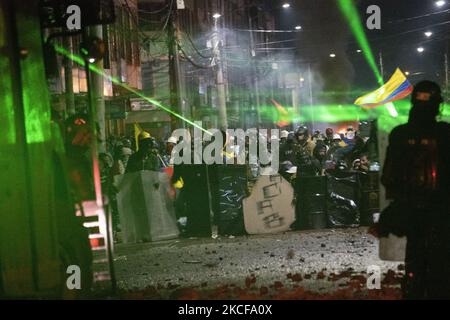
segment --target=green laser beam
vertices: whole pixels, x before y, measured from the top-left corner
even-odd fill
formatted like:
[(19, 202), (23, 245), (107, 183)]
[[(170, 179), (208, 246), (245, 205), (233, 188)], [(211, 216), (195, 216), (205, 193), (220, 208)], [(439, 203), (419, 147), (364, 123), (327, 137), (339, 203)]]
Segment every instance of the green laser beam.
[[(384, 81), (382, 76), (379, 71), (373, 54), (368, 41), (366, 34), (365, 34), (363, 25), (357, 10), (352, 0), (339, 0), (338, 3), (339, 8), (345, 17), (349, 25), (351, 30), (362, 50), (365, 58), (373, 72), (379, 84), (379, 85), (383, 85)], [(391, 117), (395, 118), (398, 117), (398, 113), (393, 103), (385, 104), (385, 109), (387, 110)]]
[(2, 107), (2, 111), (0, 114), (0, 122), (2, 125), (2, 133), (0, 136), (0, 144), (10, 144), (12, 145), (16, 143), (16, 127), (14, 113), (14, 101), (12, 91), (13, 93), (13, 85), (11, 77), (9, 76), (10, 68), (10, 63), (11, 63), (6, 55), (0, 55), (0, 72), (3, 76), (0, 79), (0, 87), (2, 88), (2, 92), (0, 94), (0, 104)]
[[(143, 94), (135, 89), (131, 88), (127, 84), (123, 83), (118, 79), (105, 73), (94, 65), (89, 63), (89, 69), (94, 72), (100, 75), (109, 80), (113, 83), (125, 89), (159, 108), (184, 121), (192, 126), (197, 128), (210, 135), (211, 133), (196, 123), (180, 115), (169, 108), (163, 105), (158, 101), (154, 99), (148, 97)], [(56, 52), (65, 56), (82, 66), (85, 67), (85, 61), (79, 56), (71, 53), (63, 47), (56, 45), (54, 45)]]
[[(288, 115), (284, 116), (280, 116), (275, 107), (271, 104), (259, 106), (260, 112), (267, 118), (276, 122), (281, 120), (305, 122), (312, 120), (331, 123), (335, 123), (345, 121), (367, 120), (375, 118), (379, 118), (379, 128), (383, 130), (389, 131), (394, 127), (407, 121), (409, 111), (411, 107), (408, 99), (395, 101), (394, 104), (398, 111), (398, 116), (394, 118), (389, 113), (387, 109), (380, 108), (365, 110), (358, 106), (351, 104), (333, 104), (306, 106), (300, 107), (300, 114), (295, 113), (291, 108), (287, 108)], [(112, 82), (158, 107), (208, 134), (212, 134), (200, 126), (196, 123), (176, 113), (156, 100), (146, 96), (134, 89), (123, 83), (118, 79), (106, 74), (94, 66), (90, 64), (90, 70), (108, 79)], [(66, 56), (75, 62), (84, 67), (85, 63), (82, 58), (69, 52), (64, 47), (54, 46), (57, 52)], [(444, 105), (442, 116), (444, 120), (450, 118), (450, 110), (449, 105)]]
[(352, 0), (339, 0), (338, 3), (339, 8), (345, 17), (349, 25), (351, 30), (363, 52), (364, 55), (378, 82), (381, 86), (383, 83), (383, 79), (378, 68), (367, 38), (365, 33), (364, 28), (357, 10)]

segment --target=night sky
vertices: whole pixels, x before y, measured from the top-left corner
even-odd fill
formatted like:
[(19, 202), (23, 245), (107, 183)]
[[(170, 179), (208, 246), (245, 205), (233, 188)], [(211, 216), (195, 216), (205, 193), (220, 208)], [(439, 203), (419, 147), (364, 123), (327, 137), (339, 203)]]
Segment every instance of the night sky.
[[(381, 9), (381, 30), (365, 30), (378, 65), (379, 59), (379, 53), (382, 52), (384, 68), (384, 80), (386, 81), (398, 66), (405, 72), (410, 71), (409, 80), (414, 83), (422, 79), (431, 79), (442, 84), (445, 78), (444, 73), (444, 54), (448, 48), (450, 24), (450, 3), (438, 9), (433, 0), (412, 0), (404, 1), (382, 0), (357, 0), (359, 11), (364, 23), (368, 16), (365, 11), (369, 5), (378, 5)], [(337, 0), (318, 0), (302, 1), (288, 1), (292, 7), (288, 9), (281, 8), (282, 1), (266, 1), (265, 8), (276, 12), (277, 24), (278, 29), (292, 29), (298, 24), (302, 26), (302, 32), (295, 35), (291, 34), (281, 35), (276, 39), (290, 39), (297, 37), (297, 48), (296, 53), (299, 61), (315, 63), (325, 80), (324, 90), (370, 89), (377, 85), (373, 73), (368, 66), (363, 54), (356, 52), (358, 46), (337, 6)], [(423, 33), (429, 30), (434, 34), (428, 39)], [(425, 52), (419, 54), (416, 49), (421, 46), (425, 48)], [(329, 59), (330, 52), (336, 53), (336, 59)], [(292, 42), (283, 45), (292, 47)], [(443, 10), (448, 11), (437, 14), (433, 14)]]

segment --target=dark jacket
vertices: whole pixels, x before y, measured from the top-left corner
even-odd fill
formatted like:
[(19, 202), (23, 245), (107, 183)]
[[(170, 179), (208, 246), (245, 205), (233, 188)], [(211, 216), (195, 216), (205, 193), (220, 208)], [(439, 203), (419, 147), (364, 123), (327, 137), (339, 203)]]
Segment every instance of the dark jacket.
[(162, 167), (161, 163), (156, 153), (151, 152), (146, 155), (138, 151), (132, 155), (130, 157), (127, 164), (126, 173), (136, 172), (144, 170), (155, 171), (159, 171)]
[(405, 200), (415, 202), (422, 202), (425, 204), (433, 202), (449, 202), (450, 166), (450, 124), (442, 122), (435, 122), (431, 124), (417, 127), (411, 124), (407, 124), (396, 127), (391, 133), (381, 180), (386, 189), (386, 195), (388, 199), (401, 200)]
[(390, 134), (385, 164), (383, 168), (382, 182), (385, 186), (387, 198), (394, 199), (393, 203), (383, 211), (380, 218), (379, 227), (380, 235), (391, 233), (399, 235), (406, 235), (407, 241), (405, 263), (405, 280), (403, 284), (404, 297), (410, 299), (450, 299), (450, 185), (450, 125), (446, 123), (411, 121), (407, 124), (396, 127)]

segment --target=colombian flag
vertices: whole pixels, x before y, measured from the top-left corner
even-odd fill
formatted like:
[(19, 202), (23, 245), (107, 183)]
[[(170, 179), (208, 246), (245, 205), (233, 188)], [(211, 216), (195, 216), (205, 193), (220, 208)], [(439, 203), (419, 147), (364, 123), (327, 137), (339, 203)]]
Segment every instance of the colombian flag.
[(402, 99), (408, 96), (413, 91), (413, 87), (401, 70), (398, 67), (395, 72), (389, 80), (388, 82), (378, 89), (357, 99), (357, 100), (353, 103), (362, 107), (370, 108), (379, 106), (384, 105), (390, 102)]

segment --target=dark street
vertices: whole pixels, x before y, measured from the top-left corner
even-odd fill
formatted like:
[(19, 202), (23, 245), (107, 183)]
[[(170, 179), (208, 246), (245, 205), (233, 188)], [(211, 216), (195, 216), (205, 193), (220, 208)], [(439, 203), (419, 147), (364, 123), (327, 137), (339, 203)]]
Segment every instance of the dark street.
[[(271, 300), (275, 311), (276, 300), (450, 300), (450, 0), (0, 0), (0, 299), (98, 300), (149, 300), (177, 305), (182, 300), (215, 300)], [(185, 304), (178, 315), (200, 315), (198, 309)]]
[[(197, 297), (220, 298), (272, 298), (276, 299), (285, 298), (361, 298), (367, 297), (376, 298), (399, 299), (399, 278), (403, 275), (401, 263), (381, 261), (378, 257), (378, 245), (376, 239), (366, 233), (366, 228), (338, 229), (316, 231), (290, 232), (274, 235), (211, 239), (184, 239), (154, 243), (147, 243), (128, 245), (117, 245), (115, 262), (119, 286), (124, 298), (193, 298)], [(366, 287), (366, 272), (369, 265), (378, 265), (383, 275), (382, 289), (368, 291)]]

